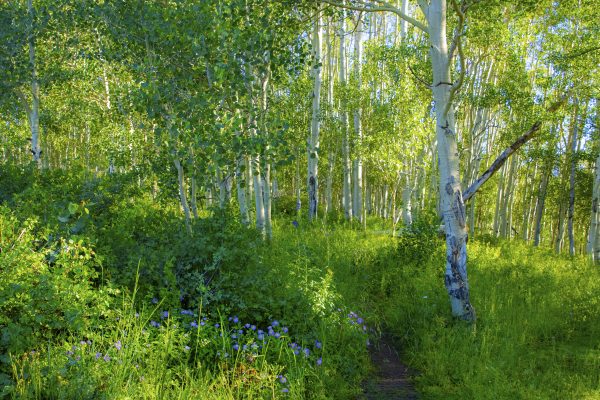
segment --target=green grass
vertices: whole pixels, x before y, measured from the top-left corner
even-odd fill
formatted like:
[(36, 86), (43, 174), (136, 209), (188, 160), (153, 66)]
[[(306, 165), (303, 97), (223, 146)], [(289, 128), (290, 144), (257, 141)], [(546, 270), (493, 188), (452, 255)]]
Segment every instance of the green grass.
[(516, 242), (506, 242), (496, 246), (476, 242), (469, 245), (469, 269), (472, 300), (478, 315), (477, 324), (470, 326), (452, 320), (449, 315), (447, 296), (443, 288), (441, 274), (443, 259), (440, 253), (426, 265), (392, 266), (381, 275), (383, 279), (411, 283), (393, 286), (385, 309), (385, 324), (397, 335), (412, 366), (420, 372), (416, 380), (418, 390), (425, 399), (600, 399), (600, 270), (583, 259), (572, 260)]
[(414, 381), (422, 399), (600, 399), (600, 270), (581, 258), (570, 259), (517, 242), (469, 243), (469, 272), (472, 301), (479, 317), (475, 326), (452, 319), (443, 282), (444, 254), (442, 241), (435, 236), (435, 218), (426, 214), (397, 239), (385, 234), (391, 226), (370, 217), (367, 229), (332, 218), (311, 224), (301, 218), (295, 228), (291, 216), (276, 216), (273, 241), (264, 244), (254, 230), (241, 228), (231, 213), (212, 213), (194, 224), (194, 238), (187, 238), (176, 206), (125, 189), (127, 182), (99, 181), (88, 186), (66, 181), (70, 189), (54, 189), (53, 178), (5, 199), (10, 207), (0, 206), (0, 384), (5, 397), (23, 399), (184, 399), (191, 398), (224, 399), (248, 398), (343, 399), (359, 397), (371, 371), (367, 343), (375, 341), (382, 330), (393, 335), (406, 362), (418, 372)]

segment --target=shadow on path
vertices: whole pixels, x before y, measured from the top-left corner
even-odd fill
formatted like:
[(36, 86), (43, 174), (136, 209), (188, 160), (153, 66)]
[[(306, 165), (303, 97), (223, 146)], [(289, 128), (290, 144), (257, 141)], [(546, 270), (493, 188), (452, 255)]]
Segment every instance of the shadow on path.
[(367, 400), (389, 400), (393, 399), (404, 400), (415, 400), (418, 398), (414, 388), (411, 382), (411, 377), (416, 374), (402, 363), (396, 350), (392, 338), (384, 334), (371, 351), (371, 357), (373, 365), (376, 369), (376, 373), (373, 378), (366, 382), (364, 386), (364, 395), (360, 399)]

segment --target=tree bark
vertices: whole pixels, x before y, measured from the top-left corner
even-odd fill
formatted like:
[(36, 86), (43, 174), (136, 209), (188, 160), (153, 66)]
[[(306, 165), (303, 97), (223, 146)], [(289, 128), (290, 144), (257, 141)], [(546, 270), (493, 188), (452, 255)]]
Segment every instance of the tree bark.
[(468, 321), (475, 321), (475, 311), (471, 304), (467, 274), (467, 232), (465, 220), (465, 209), (460, 185), (459, 168), (459, 157), (456, 139), (454, 113), (454, 106), (452, 102), (451, 66), (448, 51), (446, 31), (446, 0), (432, 0), (426, 10), (431, 45), (430, 54), (433, 70), (433, 80), (432, 87), (435, 104), (436, 120), (436, 135), (438, 143), (438, 152), (440, 176), (439, 188), (441, 211), (443, 216), (446, 238), (446, 260), (445, 283), (449, 296), (453, 315)]
[(572, 144), (570, 156), (570, 182), (569, 197), (568, 222), (569, 252), (571, 256), (575, 256), (575, 245), (573, 221), (574, 216), (575, 194), (575, 177), (577, 162), (578, 133), (579, 104), (577, 99), (575, 99), (575, 107), (572, 125)]
[[(354, 110), (354, 126), (356, 145), (359, 149), (354, 156), (352, 171), (353, 175), (353, 193), (352, 197), (353, 215), (362, 222), (362, 183), (363, 167), (362, 158), (360, 152), (360, 146), (362, 139), (362, 111), (359, 98), (359, 102)], [(362, 33), (363, 25), (361, 16), (359, 16), (356, 23), (354, 41), (354, 59), (353, 64), (358, 93), (360, 93), (362, 83), (361, 74), (362, 52)]]
[(551, 171), (550, 172), (551, 166), (547, 166), (542, 173), (542, 180), (540, 184), (539, 192), (537, 198), (535, 221), (534, 246), (539, 246), (541, 238), (542, 221), (547, 190), (548, 183)]
[(313, 60), (315, 64), (311, 70), (313, 76), (312, 109), (311, 132), (309, 139), (308, 160), (308, 184), (309, 220), (317, 219), (319, 186), (318, 173), (319, 147), (320, 119), (320, 102), (321, 80), (321, 39), (320, 18), (316, 19), (313, 29), (313, 36), (312, 40), (313, 46)]
[(32, 2), (32, 0), (28, 0), (28, 11), (30, 19), (30, 30), (28, 38), (29, 58), (32, 80), (31, 79), (32, 101), (32, 105), (28, 114), (31, 133), (31, 151), (34, 161), (39, 169), (42, 165), (41, 160), (40, 131), (39, 126), (39, 114), (40, 92), (36, 66), (35, 43), (35, 36), (33, 27), (34, 13)]
[[(346, 220), (351, 220), (353, 215), (352, 209), (351, 186), (351, 176), (350, 155), (347, 108), (346, 95), (347, 94), (343, 93), (340, 100), (340, 114), (342, 134), (343, 179), (343, 206)], [(338, 34), (340, 43), (339, 54), (339, 82), (345, 93), (346, 87), (346, 67), (345, 44), (345, 20), (341, 18)]]

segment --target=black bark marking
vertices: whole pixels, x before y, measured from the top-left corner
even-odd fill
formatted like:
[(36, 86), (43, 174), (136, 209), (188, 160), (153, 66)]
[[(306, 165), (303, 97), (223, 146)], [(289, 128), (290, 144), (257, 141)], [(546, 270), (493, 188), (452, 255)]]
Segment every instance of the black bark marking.
[(453, 187), (451, 183), (449, 182), (448, 182), (445, 187), (445, 189), (448, 195), (452, 195), (453, 193)]

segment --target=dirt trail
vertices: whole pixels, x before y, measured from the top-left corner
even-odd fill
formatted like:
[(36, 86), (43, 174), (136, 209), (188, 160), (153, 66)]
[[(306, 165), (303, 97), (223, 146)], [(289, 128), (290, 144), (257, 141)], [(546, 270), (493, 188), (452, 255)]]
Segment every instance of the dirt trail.
[(391, 337), (384, 335), (374, 347), (371, 351), (371, 358), (374, 365), (377, 369), (376, 374), (373, 378), (365, 384), (364, 400), (389, 400), (393, 399), (402, 400), (415, 400), (418, 398), (410, 379), (413, 374), (401, 361), (397, 352), (394, 347), (393, 342)]

